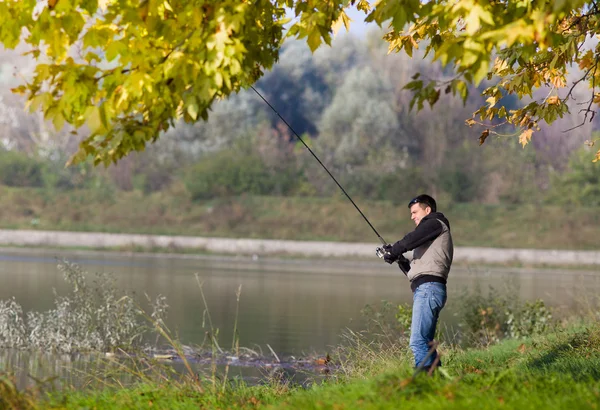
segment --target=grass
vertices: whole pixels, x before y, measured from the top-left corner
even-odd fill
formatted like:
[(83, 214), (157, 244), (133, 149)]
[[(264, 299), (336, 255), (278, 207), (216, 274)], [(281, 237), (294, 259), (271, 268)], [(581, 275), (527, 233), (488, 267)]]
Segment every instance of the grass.
[(545, 408), (554, 409), (595, 408), (600, 404), (600, 331), (596, 324), (585, 327), (563, 329), (549, 335), (523, 340), (509, 340), (484, 349), (459, 350), (446, 348), (442, 350), (444, 367), (430, 378), (422, 372), (415, 376), (407, 358), (370, 368), (371, 374), (335, 379), (305, 389), (290, 385), (273, 383), (259, 386), (250, 386), (234, 381), (226, 385), (225, 389), (208, 389), (202, 392), (188, 385), (165, 382), (161, 384), (142, 384), (130, 389), (111, 389), (77, 392), (68, 390), (52, 394), (46, 399), (38, 396), (37, 406), (68, 409), (85, 408), (108, 409), (136, 408), (195, 409), (199, 408), (212, 409), (226, 408), (245, 409), (263, 408), (268, 409), (453, 409), (474, 408), (483, 409), (504, 409), (508, 408), (533, 409)]
[[(371, 230), (349, 202), (342, 197), (322, 198), (298, 197), (262, 197), (244, 196), (193, 203), (183, 188), (175, 186), (171, 191), (145, 195), (138, 191), (126, 192), (108, 192), (102, 195), (94, 191), (49, 192), (43, 189), (0, 187), (1, 229), (32, 229), (230, 237), (308, 240), (324, 240), (348, 242), (374, 242), (376, 238)], [(600, 232), (600, 215), (595, 208), (578, 208), (577, 212), (567, 212), (564, 208), (555, 206), (454, 204), (446, 207), (442, 204), (441, 209), (451, 221), (455, 242), (459, 246), (481, 246), (513, 248), (568, 249), (596, 249)], [(356, 198), (356, 202), (383, 237), (391, 242), (414, 228), (405, 206), (385, 201), (372, 201)]]

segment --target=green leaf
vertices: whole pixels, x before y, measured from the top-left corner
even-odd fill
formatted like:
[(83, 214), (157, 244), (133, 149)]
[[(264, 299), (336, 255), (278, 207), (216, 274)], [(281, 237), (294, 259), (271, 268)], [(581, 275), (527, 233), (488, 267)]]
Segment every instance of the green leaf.
[(194, 121), (197, 120), (199, 111), (199, 107), (197, 103), (193, 102), (187, 105), (187, 112)]
[(101, 117), (100, 108), (97, 106), (91, 106), (86, 109), (85, 115), (87, 119), (87, 124), (92, 134), (96, 134), (100, 133), (104, 130), (104, 126)]
[(321, 42), (321, 38), (320, 33), (316, 30), (314, 30), (309, 33), (308, 37), (307, 42), (312, 52), (313, 52), (320, 46)]

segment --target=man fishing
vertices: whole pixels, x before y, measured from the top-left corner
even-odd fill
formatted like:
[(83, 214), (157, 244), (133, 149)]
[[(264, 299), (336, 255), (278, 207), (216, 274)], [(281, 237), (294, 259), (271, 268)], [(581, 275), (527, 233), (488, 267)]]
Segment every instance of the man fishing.
[[(434, 347), (430, 355), (429, 349), (434, 337), (439, 314), (446, 301), (446, 282), (453, 257), (453, 247), (448, 220), (440, 213), (436, 212), (436, 201), (429, 195), (420, 195), (409, 202), (411, 218), (418, 227), (392, 246), (386, 242), (337, 180), (303, 139), (279, 113), (254, 87), (250, 86), (255, 92), (275, 113), (288, 127), (329, 175), (377, 236), (383, 247), (376, 249), (376, 254), (390, 264), (397, 262), (410, 281), (413, 292), (413, 308), (410, 345), (415, 357), (415, 364), (418, 369), (430, 370), (440, 363)], [(412, 263), (408, 261), (402, 254), (414, 249)]]
[[(399, 262), (400, 267), (409, 279), (413, 293), (413, 307), (411, 327), (410, 347), (414, 355), (416, 369), (429, 371), (441, 364), (437, 355), (433, 341), (440, 312), (446, 303), (447, 297), (446, 283), (453, 259), (453, 245), (449, 222), (443, 214), (438, 212), (435, 200), (430, 195), (420, 195), (410, 201), (408, 205), (412, 219), (417, 227), (411, 232), (395, 243), (384, 246), (384, 260), (389, 264)], [(413, 258), (409, 266), (402, 254), (413, 249)]]

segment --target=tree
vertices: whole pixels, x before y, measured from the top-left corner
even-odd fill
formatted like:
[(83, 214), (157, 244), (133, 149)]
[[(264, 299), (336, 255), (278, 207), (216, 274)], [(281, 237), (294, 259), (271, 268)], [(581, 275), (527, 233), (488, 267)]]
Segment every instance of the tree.
[[(391, 0), (385, 9), (380, 2), (366, 20), (381, 22), (383, 16), (393, 18), (385, 38), (390, 44), (390, 52), (403, 50), (409, 54), (421, 44), (425, 45), (426, 54), (430, 53), (444, 65), (452, 67), (456, 74), (451, 80), (420, 79), (417, 75), (406, 87), (414, 91), (412, 103), (421, 108), (425, 102), (434, 105), (442, 92), (457, 94), (467, 99), (469, 84), (479, 85), (485, 78), (492, 83), (481, 92), (487, 97), (486, 104), (478, 109), (467, 123), (471, 125), (478, 123), (486, 127), (480, 138), (481, 145), (497, 126), (507, 124), (516, 127), (520, 143), (524, 146), (530, 142), (533, 132), (538, 131), (540, 122), (552, 123), (567, 114), (571, 107), (577, 107), (573, 91), (580, 82), (587, 82), (591, 89), (583, 109), (585, 119), (572, 129), (592, 120), (595, 114), (594, 107), (600, 103), (600, 93), (596, 92), (600, 72), (597, 68), (600, 61), (600, 46), (587, 41), (600, 32), (600, 10), (595, 2), (575, 1), (513, 1), (493, 0), (481, 2), (462, 0), (452, 2), (440, 0), (427, 2), (411, 1), (393, 6)], [(510, 95), (532, 98), (526, 106), (509, 110), (501, 101)], [(573, 82), (567, 83), (567, 75), (578, 68), (584, 71)], [(533, 98), (534, 92), (541, 88), (548, 88), (542, 98)], [(600, 161), (600, 149), (593, 160)], [(501, 119), (501, 124), (492, 122)]]
[[(323, 43), (330, 44), (334, 29), (351, 24), (344, 9), (355, 6), (367, 14), (366, 21), (389, 26), (389, 31), (384, 37), (392, 51), (403, 50), (411, 56), (413, 48), (422, 47), (456, 74), (451, 79), (438, 80), (416, 77), (406, 86), (414, 92), (413, 104), (420, 108), (426, 103), (434, 105), (443, 91), (467, 98), (469, 84), (478, 84), (486, 78), (493, 82), (482, 92), (488, 99), (468, 124), (483, 124), (482, 142), (495, 131), (498, 119), (516, 127), (521, 143), (526, 146), (541, 122), (551, 123), (575, 106), (571, 87), (582, 82), (590, 84), (589, 98), (583, 106), (584, 122), (593, 118), (600, 96), (596, 89), (600, 73), (600, 46), (586, 41), (600, 32), (600, 11), (595, 2), (580, 1), (502, 0), (475, 1), (471, 0), (379, 0), (373, 8), (367, 0), (164, 0), (46, 0), (5, 0), (0, 2), (0, 42), (9, 49), (25, 43), (38, 62), (33, 78), (14, 90), (25, 94), (33, 109), (41, 108), (58, 129), (65, 121), (77, 128), (87, 125), (91, 134), (83, 140), (73, 160), (78, 162), (91, 154), (96, 163), (115, 161), (133, 150), (142, 150), (147, 142), (154, 141), (178, 119), (193, 122), (206, 117), (214, 101), (255, 83), (275, 62), (285, 37), (305, 38), (313, 52)], [(547, 95), (513, 111), (501, 103), (507, 95), (532, 96), (535, 89), (549, 87)], [(584, 71), (574, 84), (567, 84), (566, 75), (575, 65)], [(295, 17), (286, 28), (289, 13)], [(594, 159), (600, 160), (600, 149)]]
[(392, 84), (386, 84), (378, 74), (372, 69), (367, 67), (354, 69), (347, 73), (342, 84), (337, 90), (332, 101), (323, 114), (319, 127), (319, 137), (317, 142), (322, 151), (326, 152), (325, 160), (330, 163), (339, 167), (354, 166), (359, 166), (368, 162), (370, 153), (377, 153), (383, 151), (390, 151), (394, 148), (400, 153), (402, 146), (410, 145), (408, 138), (402, 133), (398, 135), (399, 126), (393, 104)]
[(569, 161), (569, 167), (564, 173), (560, 174), (557, 173), (553, 174), (551, 180), (553, 188), (549, 192), (548, 198), (550, 202), (564, 205), (593, 206), (600, 206), (600, 168), (589, 161), (589, 149), (581, 148), (580, 150), (573, 152)]

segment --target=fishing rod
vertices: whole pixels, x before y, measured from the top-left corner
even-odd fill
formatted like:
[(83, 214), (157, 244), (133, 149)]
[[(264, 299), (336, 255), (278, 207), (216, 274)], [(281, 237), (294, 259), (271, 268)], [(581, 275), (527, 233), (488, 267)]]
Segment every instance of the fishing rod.
[[(366, 222), (376, 235), (383, 246), (389, 245), (382, 237), (364, 214), (342, 186), (303, 139), (272, 105), (268, 102), (264, 96), (260, 93), (251, 84), (250, 87), (273, 111), (285, 124), (307, 149), (337, 185), (352, 204)], [(381, 258), (385, 255), (386, 251), (381, 247), (376, 247), (376, 255)], [(398, 263), (399, 267), (406, 273), (399, 260)]]

